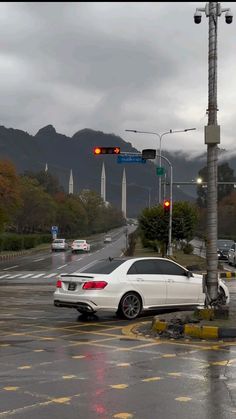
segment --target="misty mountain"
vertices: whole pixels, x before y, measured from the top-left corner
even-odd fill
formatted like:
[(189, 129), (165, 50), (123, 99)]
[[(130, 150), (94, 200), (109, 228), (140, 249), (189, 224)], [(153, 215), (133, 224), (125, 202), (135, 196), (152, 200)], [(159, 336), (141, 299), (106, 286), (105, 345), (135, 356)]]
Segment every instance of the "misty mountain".
[[(114, 134), (107, 134), (89, 129), (84, 129), (77, 132), (71, 137), (57, 133), (51, 124), (39, 130), (35, 136), (20, 130), (0, 126), (0, 159), (7, 158), (13, 161), (19, 174), (29, 170), (36, 172), (44, 170), (47, 162), (49, 172), (58, 177), (61, 184), (67, 193), (70, 173), (72, 168), (74, 183), (74, 193), (78, 193), (83, 189), (92, 189), (100, 193), (101, 187), (101, 175), (102, 165), (104, 161), (106, 174), (106, 200), (121, 209), (121, 186), (123, 170), (125, 167), (127, 186), (127, 215), (131, 217), (137, 215), (143, 207), (148, 206), (149, 197), (152, 205), (158, 201), (158, 179), (154, 162), (149, 160), (144, 164), (133, 163), (123, 164), (117, 164), (117, 156), (113, 155), (93, 156), (93, 150), (94, 146), (119, 146), (122, 152), (140, 152), (129, 143)], [(203, 156), (193, 159), (183, 153), (171, 153), (163, 150), (163, 155), (169, 159), (173, 167), (173, 181), (191, 181), (196, 179), (199, 170), (206, 165), (206, 158)], [(196, 196), (196, 186), (179, 186), (173, 185), (173, 199), (193, 201)], [(236, 167), (235, 158), (230, 164), (232, 168)], [(167, 171), (167, 180), (169, 171), (168, 165), (163, 163)], [(165, 197), (169, 197), (168, 185)]]

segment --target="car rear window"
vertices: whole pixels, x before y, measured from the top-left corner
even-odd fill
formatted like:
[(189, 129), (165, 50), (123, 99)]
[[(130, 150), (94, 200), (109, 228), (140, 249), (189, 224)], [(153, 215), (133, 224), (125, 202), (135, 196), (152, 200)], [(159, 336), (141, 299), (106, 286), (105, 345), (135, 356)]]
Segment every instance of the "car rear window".
[(83, 243), (85, 243), (85, 240), (75, 240), (74, 243), (78, 244)]
[(53, 243), (64, 243), (64, 240), (60, 239), (62, 240), (57, 239), (59, 240), (54, 240)]
[(108, 261), (110, 260), (102, 260), (95, 263), (95, 264), (84, 270), (79, 271), (85, 273), (104, 274), (108, 274), (112, 272), (123, 263), (126, 261), (124, 260), (114, 260)]

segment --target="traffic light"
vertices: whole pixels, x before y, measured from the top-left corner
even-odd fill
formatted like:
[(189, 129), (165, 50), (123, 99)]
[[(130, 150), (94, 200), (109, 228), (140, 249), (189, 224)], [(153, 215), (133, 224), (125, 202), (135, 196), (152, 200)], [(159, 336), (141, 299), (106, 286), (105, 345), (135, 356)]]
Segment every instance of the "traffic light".
[(93, 154), (96, 155), (113, 154), (120, 154), (120, 147), (103, 147), (97, 146), (93, 148)]
[(164, 212), (165, 214), (169, 214), (170, 210), (170, 200), (165, 200), (163, 205), (164, 209)]

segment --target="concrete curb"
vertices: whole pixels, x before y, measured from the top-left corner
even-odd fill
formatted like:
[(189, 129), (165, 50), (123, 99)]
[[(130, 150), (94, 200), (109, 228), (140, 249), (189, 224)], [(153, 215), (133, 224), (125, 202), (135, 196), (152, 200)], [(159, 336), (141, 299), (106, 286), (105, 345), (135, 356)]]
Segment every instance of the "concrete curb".
[[(187, 338), (189, 337), (201, 339), (210, 339), (231, 338), (236, 338), (236, 328), (219, 327), (211, 326), (200, 325), (196, 325), (192, 323), (188, 323), (183, 326), (183, 337)], [(163, 333), (164, 331), (168, 331), (169, 323), (167, 321), (154, 318), (152, 324), (152, 330), (158, 333)]]

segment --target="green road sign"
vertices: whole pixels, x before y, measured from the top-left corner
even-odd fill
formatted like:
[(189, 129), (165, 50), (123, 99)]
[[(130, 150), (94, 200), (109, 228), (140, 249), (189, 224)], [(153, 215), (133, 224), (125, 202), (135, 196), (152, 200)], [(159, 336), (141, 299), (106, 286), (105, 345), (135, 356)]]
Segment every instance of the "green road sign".
[(158, 167), (157, 166), (156, 171), (157, 176), (163, 176), (165, 173), (165, 168), (163, 167)]

